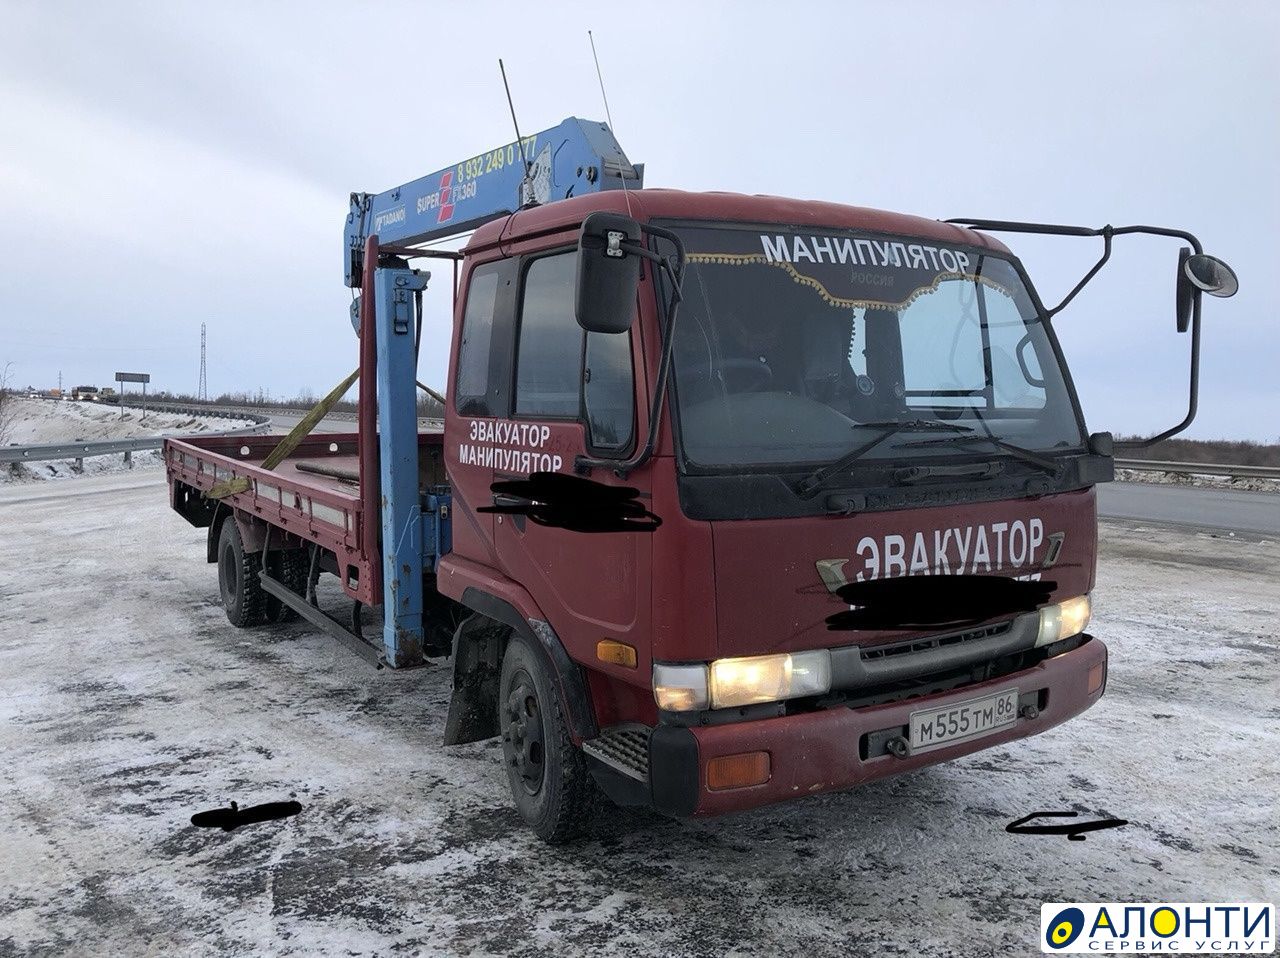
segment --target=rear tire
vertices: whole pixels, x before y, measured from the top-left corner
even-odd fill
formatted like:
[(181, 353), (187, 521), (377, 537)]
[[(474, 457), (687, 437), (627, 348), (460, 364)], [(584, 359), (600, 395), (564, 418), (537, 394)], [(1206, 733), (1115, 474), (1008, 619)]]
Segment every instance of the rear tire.
[(218, 549), (218, 567), (221, 598), (229, 621), (233, 626), (244, 628), (263, 624), (267, 621), (268, 595), (262, 587), (259, 575), (261, 568), (261, 556), (246, 551), (234, 518), (230, 517), (222, 524)]
[(554, 678), (548, 674), (541, 657), (520, 637), (511, 638), (503, 659), (497, 707), (503, 747), (503, 759), (516, 808), (535, 833), (550, 844), (560, 844), (578, 837), (593, 820), (599, 796), (581, 751), (572, 744)]
[[(287, 549), (269, 554), (272, 567), (270, 574), (293, 592), (304, 598), (307, 594), (310, 557), (305, 549)], [(267, 608), (268, 616), (271, 621), (284, 623), (297, 620), (299, 616), (297, 612), (274, 596), (270, 596)]]

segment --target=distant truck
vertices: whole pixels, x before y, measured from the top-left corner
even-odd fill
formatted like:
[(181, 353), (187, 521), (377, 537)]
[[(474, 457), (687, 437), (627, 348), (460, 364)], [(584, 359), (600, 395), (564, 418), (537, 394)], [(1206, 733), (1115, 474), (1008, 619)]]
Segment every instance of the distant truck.
[(75, 401), (97, 401), (101, 392), (98, 387), (91, 385), (80, 385), (73, 387), (71, 394), (71, 399)]
[[(1092, 229), (992, 221), (945, 222), (845, 205), (762, 196), (647, 190), (604, 124), (575, 120), (379, 195), (353, 194), (344, 250), (348, 285), (359, 289), (360, 399), (357, 433), (307, 436), (275, 469), (261, 466), (280, 437), (197, 437), (164, 443), (172, 508), (207, 532), (229, 621), (245, 627), (300, 614), (375, 664), (401, 669), (451, 655), (453, 688), (445, 744), (500, 736), (513, 802), (533, 830), (551, 842), (575, 835), (599, 796), (677, 816), (713, 815), (857, 785), (1040, 733), (1090, 708), (1107, 686), (1107, 648), (1088, 632), (1097, 553), (1096, 484), (1113, 478), (1113, 437), (1088, 431), (1051, 320), (1108, 258), (1114, 237), (1145, 232), (1186, 242), (1176, 272), (1177, 329), (1191, 332), (1191, 400), (1184, 420), (1151, 441), (1182, 430), (1194, 417), (1202, 292), (1230, 296), (1236, 279), (1186, 231), (1146, 227)], [(443, 434), (417, 431), (414, 388), (427, 274), (408, 265), (421, 256), (441, 257), (457, 276)], [(1101, 237), (1104, 257), (1063, 303), (1047, 309), (1017, 259), (992, 231)], [(355, 606), (340, 617), (321, 609), (320, 574), (332, 575)], [(419, 244), (474, 228), (462, 254), (420, 249)], [(360, 610), (381, 607), (380, 633), (364, 635)]]

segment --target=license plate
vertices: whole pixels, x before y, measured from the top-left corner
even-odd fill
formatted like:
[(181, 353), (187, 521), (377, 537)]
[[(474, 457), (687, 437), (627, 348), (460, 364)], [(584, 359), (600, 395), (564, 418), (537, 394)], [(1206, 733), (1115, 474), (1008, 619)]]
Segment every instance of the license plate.
[(1013, 688), (979, 698), (938, 708), (920, 710), (911, 713), (909, 719), (909, 741), (912, 753), (923, 752), (990, 734), (1015, 723), (1017, 718), (1018, 689)]

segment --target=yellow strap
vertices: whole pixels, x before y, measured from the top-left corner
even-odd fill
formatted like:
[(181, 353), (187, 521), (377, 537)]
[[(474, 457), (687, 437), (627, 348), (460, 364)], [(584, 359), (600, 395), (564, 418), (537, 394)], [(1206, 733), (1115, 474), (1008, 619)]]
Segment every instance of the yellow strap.
[[(263, 460), (260, 467), (272, 471), (294, 451), (304, 438), (311, 433), (315, 426), (329, 414), (333, 407), (358, 379), (360, 372), (356, 369), (315, 405)], [(214, 484), (205, 498), (220, 499), (238, 493), (248, 491), (251, 481), (246, 477), (234, 477)]]
[(417, 386), (438, 402), (443, 406), (445, 405), (445, 397), (435, 390), (419, 381), (417, 381)]

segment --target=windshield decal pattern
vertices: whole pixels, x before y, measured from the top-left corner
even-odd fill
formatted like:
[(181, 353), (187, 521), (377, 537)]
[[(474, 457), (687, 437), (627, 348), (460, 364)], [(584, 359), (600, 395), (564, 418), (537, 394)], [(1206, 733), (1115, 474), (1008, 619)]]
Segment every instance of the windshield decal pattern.
[[(903, 300), (891, 301), (884, 298), (871, 298), (866, 295), (850, 297), (836, 295), (819, 279), (800, 272), (791, 261), (770, 259), (763, 254), (707, 253), (689, 253), (686, 261), (692, 264), (741, 266), (748, 265), (765, 265), (783, 269), (798, 284), (812, 288), (823, 301), (834, 308), (875, 308), (904, 309), (920, 297), (935, 291), (943, 281), (958, 280), (979, 283), (1011, 299), (1011, 292), (1000, 283), (977, 274), (958, 272), (938, 272), (926, 284), (917, 286)], [(892, 275), (854, 274), (852, 278), (858, 286), (894, 286), (896, 281)]]

